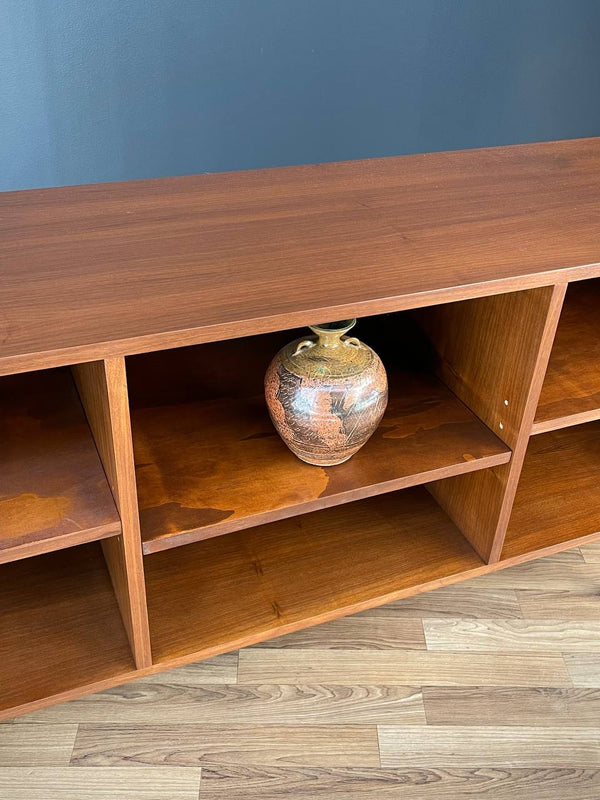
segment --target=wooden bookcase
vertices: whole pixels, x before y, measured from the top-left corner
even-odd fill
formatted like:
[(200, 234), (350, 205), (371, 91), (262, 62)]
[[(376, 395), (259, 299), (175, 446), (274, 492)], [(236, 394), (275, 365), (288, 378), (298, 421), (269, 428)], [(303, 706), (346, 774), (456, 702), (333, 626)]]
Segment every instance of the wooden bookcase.
[[(1, 194), (0, 279), (0, 719), (572, 546), (600, 537), (600, 193), (600, 138), (480, 150), (248, 172)], [(326, 469), (303, 464), (286, 449), (270, 423), (263, 399), (262, 379), (271, 357), (305, 325), (357, 315), (357, 334), (380, 354), (388, 370), (391, 397), (383, 422), (368, 444), (347, 463)]]

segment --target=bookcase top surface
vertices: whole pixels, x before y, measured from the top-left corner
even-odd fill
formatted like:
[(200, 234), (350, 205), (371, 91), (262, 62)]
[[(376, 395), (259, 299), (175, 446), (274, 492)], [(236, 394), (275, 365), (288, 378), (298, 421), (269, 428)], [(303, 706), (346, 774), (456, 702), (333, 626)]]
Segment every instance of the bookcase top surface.
[(335, 163), (0, 193), (0, 374), (176, 346), (406, 308), (600, 275), (600, 137), (594, 138)]

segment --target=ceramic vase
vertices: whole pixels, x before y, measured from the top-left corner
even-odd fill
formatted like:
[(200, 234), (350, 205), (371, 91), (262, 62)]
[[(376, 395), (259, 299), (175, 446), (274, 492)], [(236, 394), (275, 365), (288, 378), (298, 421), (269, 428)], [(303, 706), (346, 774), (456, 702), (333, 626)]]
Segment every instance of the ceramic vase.
[(316, 336), (293, 341), (279, 351), (270, 364), (265, 377), (265, 395), (271, 419), (283, 441), (296, 456), (307, 463), (322, 466), (332, 466), (346, 461), (365, 444), (380, 422), (387, 404), (387, 378), (384, 366), (376, 353), (356, 338), (344, 336), (355, 325), (356, 319), (309, 326)]

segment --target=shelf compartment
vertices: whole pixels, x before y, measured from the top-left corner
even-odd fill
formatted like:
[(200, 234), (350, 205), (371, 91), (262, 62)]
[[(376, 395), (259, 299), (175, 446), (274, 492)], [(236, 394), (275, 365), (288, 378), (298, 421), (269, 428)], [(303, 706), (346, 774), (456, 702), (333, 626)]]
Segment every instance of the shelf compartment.
[(550, 552), (571, 547), (600, 535), (600, 421), (549, 432), (531, 438), (525, 460), (502, 553), (502, 559), (518, 558), (527, 554), (533, 557), (545, 550)]
[(600, 419), (600, 279), (578, 281), (569, 285), (567, 292), (539, 402), (532, 433), (537, 434), (589, 421)]
[(134, 667), (128, 642), (99, 543), (90, 543), (41, 555), (0, 566), (0, 717), (10, 716), (10, 712), (25, 711), (28, 705), (44, 700), (46, 705), (53, 696), (77, 689), (79, 694), (86, 685), (130, 674)]
[(70, 372), (67, 367), (0, 378), (0, 563), (47, 551), (107, 537), (120, 533), (120, 519)]
[[(433, 374), (387, 363), (391, 397), (383, 421), (369, 442), (349, 462), (325, 469), (300, 462), (281, 441), (269, 419), (262, 391), (262, 381), (268, 361), (282, 343), (294, 337), (289, 331), (283, 336), (260, 336), (180, 351), (130, 358), (132, 421), (143, 545), (146, 554), (303, 513), (507, 462), (511, 451)], [(210, 371), (202, 386), (194, 385), (198, 376)], [(150, 390), (150, 376), (157, 376), (155, 393)], [(243, 371), (236, 386), (236, 362)], [(221, 373), (215, 373), (215, 364), (225, 365)], [(245, 364), (247, 352), (254, 362)]]
[(400, 492), (387, 494), (234, 533), (147, 556), (145, 560), (151, 635), (155, 663), (204, 657), (276, 636), (459, 579), (485, 569), (483, 562), (424, 487), (414, 487)]

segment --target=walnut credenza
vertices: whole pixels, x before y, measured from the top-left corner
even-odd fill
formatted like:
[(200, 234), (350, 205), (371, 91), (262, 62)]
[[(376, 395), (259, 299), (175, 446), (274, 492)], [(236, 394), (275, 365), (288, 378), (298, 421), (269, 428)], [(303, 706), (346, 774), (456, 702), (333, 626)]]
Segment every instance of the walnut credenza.
[[(486, 572), (598, 538), (600, 510), (600, 138), (245, 172), (5, 193), (0, 198), (0, 714), (6, 717)], [(266, 414), (261, 382), (270, 357), (304, 325), (358, 316), (357, 334), (382, 356), (390, 377), (390, 404), (378, 432), (353, 459), (335, 468), (312, 467), (296, 460), (277, 436)]]

